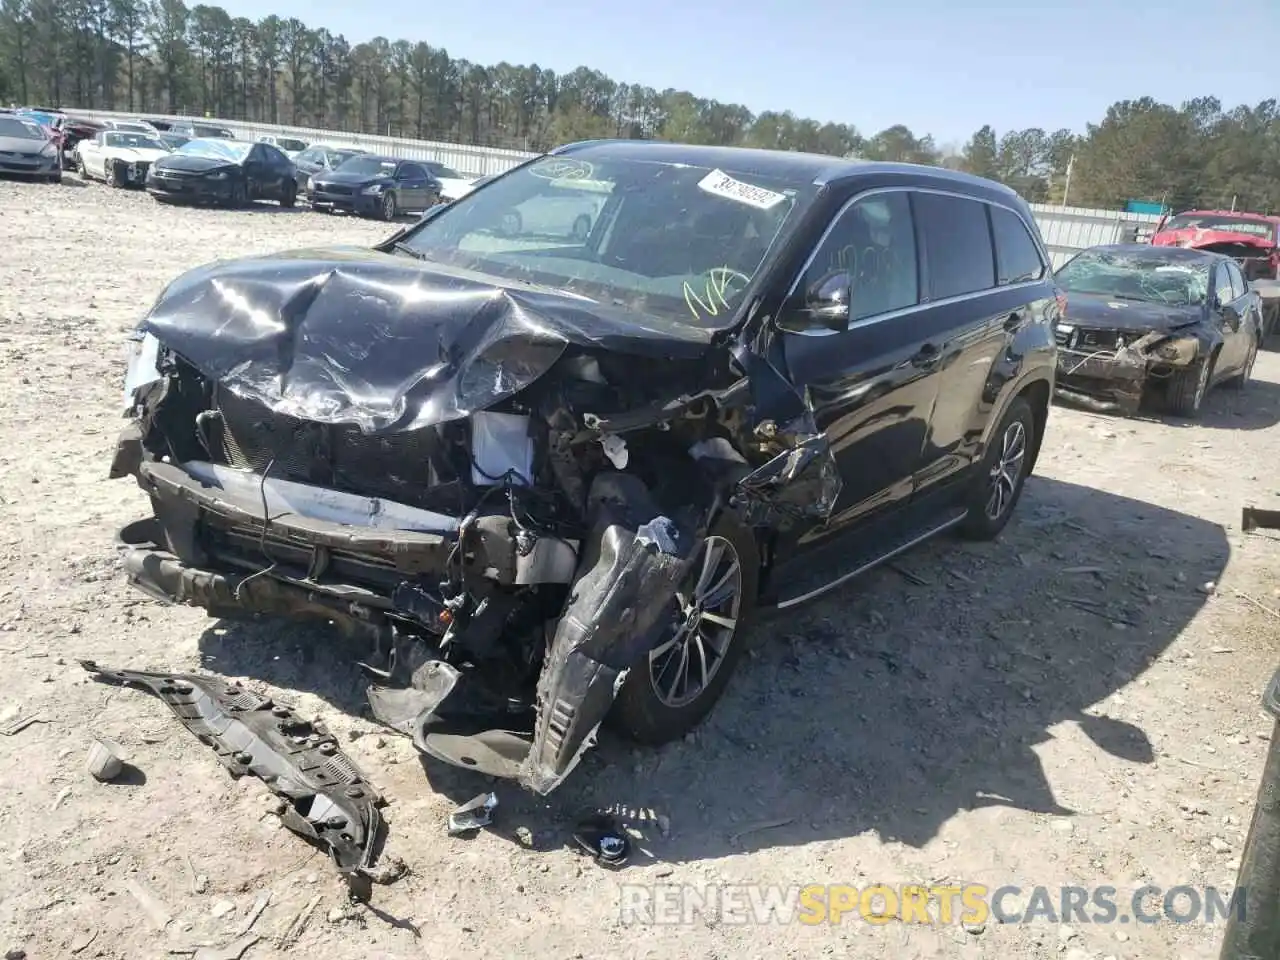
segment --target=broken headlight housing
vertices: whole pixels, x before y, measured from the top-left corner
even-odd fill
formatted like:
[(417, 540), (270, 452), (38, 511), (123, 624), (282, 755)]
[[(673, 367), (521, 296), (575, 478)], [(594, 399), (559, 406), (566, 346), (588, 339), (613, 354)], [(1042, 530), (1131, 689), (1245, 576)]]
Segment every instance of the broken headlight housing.
[(137, 390), (162, 378), (158, 368), (160, 343), (152, 334), (138, 331), (131, 336), (126, 351), (126, 371), (123, 398), (123, 407), (126, 412), (132, 408)]

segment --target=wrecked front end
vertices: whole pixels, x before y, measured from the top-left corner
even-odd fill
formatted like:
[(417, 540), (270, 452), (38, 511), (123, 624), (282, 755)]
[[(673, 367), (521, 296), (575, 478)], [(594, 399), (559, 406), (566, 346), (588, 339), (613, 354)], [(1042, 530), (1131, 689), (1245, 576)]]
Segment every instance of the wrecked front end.
[(1057, 394), (1088, 406), (1135, 414), (1149, 392), (1164, 385), (1172, 377), (1206, 355), (1201, 339), (1192, 332), (1151, 331), (1146, 333), (1080, 328), (1070, 324), (1060, 324), (1057, 330), (1058, 357)]
[(151, 500), (151, 515), (123, 530), (125, 571), (132, 584), (159, 599), (203, 607), (213, 616), (273, 615), (329, 621), (364, 643), (373, 715), (435, 758), (549, 792), (576, 766), (628, 675), (671, 632), (673, 600), (717, 517), (735, 510), (750, 524), (764, 524), (774, 506), (819, 516), (830, 510), (838, 485), (829, 453), (812, 431), (756, 430), (748, 372), (697, 331), (628, 330), (577, 301), (422, 274), (391, 298), (379, 264), (353, 253), (354, 263), (279, 262), (175, 283), (141, 327), (126, 386), (128, 421), (110, 475), (133, 476)]

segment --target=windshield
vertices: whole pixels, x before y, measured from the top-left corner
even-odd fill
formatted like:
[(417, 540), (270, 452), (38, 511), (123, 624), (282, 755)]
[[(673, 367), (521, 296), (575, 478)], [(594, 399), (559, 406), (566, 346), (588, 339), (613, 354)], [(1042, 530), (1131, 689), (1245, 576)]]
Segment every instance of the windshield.
[(570, 157), (547, 157), (514, 171), (442, 209), (404, 239), (403, 246), (429, 260), (501, 278), (550, 287), (642, 312), (715, 329), (727, 325), (747, 286), (782, 229), (814, 187), (804, 182), (784, 182), (685, 165), (621, 159), (593, 162)]
[(145, 133), (155, 133), (150, 126), (141, 122), (117, 121), (112, 124), (115, 130)]
[(229, 162), (238, 163), (244, 160), (253, 144), (245, 142), (229, 141), (221, 139), (194, 139), (184, 144), (175, 151), (176, 154), (201, 157)]
[(340, 160), (336, 169), (344, 174), (351, 174), (372, 177), (382, 175), (389, 176), (393, 174), (397, 165), (396, 160), (374, 157), (349, 155), (348, 159)]
[(8, 137), (24, 139), (43, 140), (47, 138), (40, 126), (36, 122), (6, 117), (0, 117), (0, 137)]
[(1136, 255), (1085, 252), (1075, 257), (1054, 274), (1056, 281), (1068, 293), (1094, 294), (1122, 299), (1161, 303), (1178, 306), (1202, 305), (1208, 296), (1209, 263), (1164, 259), (1150, 254)]
[(1268, 222), (1242, 217), (1208, 214), (1185, 214), (1172, 217), (1161, 230), (1166, 231), (1189, 229), (1199, 229), (1240, 233), (1271, 239), (1275, 237), (1276, 227)]
[(161, 139), (170, 149), (175, 149), (189, 142), (191, 138), (180, 134), (165, 133), (161, 135)]
[(104, 134), (105, 145), (114, 147), (142, 149), (167, 150), (166, 146), (153, 135), (138, 133), (119, 132)]

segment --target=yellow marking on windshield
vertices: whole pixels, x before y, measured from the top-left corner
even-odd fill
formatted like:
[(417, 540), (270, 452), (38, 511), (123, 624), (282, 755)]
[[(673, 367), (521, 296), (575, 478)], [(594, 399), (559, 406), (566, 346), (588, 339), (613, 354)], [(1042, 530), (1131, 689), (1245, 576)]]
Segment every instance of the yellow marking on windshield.
[(725, 266), (709, 270), (701, 295), (687, 280), (683, 285), (683, 293), (688, 307), (695, 320), (719, 316), (721, 309), (730, 309), (726, 292), (731, 281), (737, 279), (747, 284), (750, 278), (739, 272)]

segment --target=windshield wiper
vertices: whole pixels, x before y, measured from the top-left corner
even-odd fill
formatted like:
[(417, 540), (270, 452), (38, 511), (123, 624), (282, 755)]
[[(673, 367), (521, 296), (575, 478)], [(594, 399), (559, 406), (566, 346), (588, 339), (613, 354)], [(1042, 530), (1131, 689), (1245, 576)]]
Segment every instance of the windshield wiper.
[(401, 240), (393, 245), (395, 250), (405, 253), (418, 260), (426, 260), (427, 258), (425, 254), (409, 246)]

